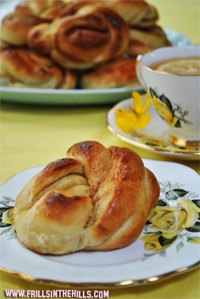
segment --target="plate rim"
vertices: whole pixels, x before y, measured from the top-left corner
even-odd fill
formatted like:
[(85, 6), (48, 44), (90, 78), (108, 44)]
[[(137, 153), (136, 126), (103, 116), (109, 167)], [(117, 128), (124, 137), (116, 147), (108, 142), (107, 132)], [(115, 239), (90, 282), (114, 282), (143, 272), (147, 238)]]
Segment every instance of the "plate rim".
[[(46, 89), (28, 88), (0, 87), (0, 98), (1, 102), (6, 104), (13, 103), (18, 104), (47, 106), (48, 105), (52, 106), (57, 105), (73, 106), (82, 105), (86, 106), (91, 105), (103, 105), (113, 104), (119, 102), (123, 98), (130, 96), (133, 91), (144, 93), (144, 89), (138, 85), (134, 87), (123, 87), (104, 89), (87, 89), (83, 90), (79, 89)], [(29, 100), (28, 100), (24, 97), (29, 97)]]
[(190, 272), (193, 270), (200, 269), (200, 261), (186, 267), (181, 267), (175, 270), (164, 273), (157, 276), (151, 276), (145, 279), (138, 279), (122, 280), (114, 282), (82, 282), (78, 283), (66, 281), (64, 281), (52, 279), (37, 278), (31, 275), (18, 271), (17, 271), (3, 267), (0, 267), (0, 272), (11, 275), (12, 277), (19, 278), (25, 281), (32, 283), (38, 283), (41, 285), (49, 285), (57, 287), (80, 287), (87, 288), (85, 287), (96, 288), (94, 287), (103, 288), (107, 287), (110, 288), (125, 288), (137, 286), (151, 285), (156, 283), (161, 282), (176, 276), (186, 273)]
[(30, 92), (38, 94), (38, 93), (47, 94), (51, 93), (54, 94), (75, 94), (79, 95), (80, 94), (84, 94), (84, 95), (100, 93), (105, 94), (109, 93), (109, 94), (113, 93), (124, 92), (130, 92), (135, 89), (143, 90), (143, 88), (139, 83), (135, 86), (131, 87), (123, 87), (95, 89), (57, 89), (53, 88), (49, 89), (41, 88), (33, 88), (35, 87), (27, 88), (29, 87), (24, 88), (7, 86), (0, 86), (0, 91), (4, 92), (8, 92), (13, 93), (11, 92), (22, 93), (28, 93)]
[(110, 123), (109, 119), (111, 116), (114, 117), (113, 115), (114, 109), (115, 109), (120, 105), (126, 102), (130, 102), (130, 104), (132, 100), (131, 98), (127, 98), (122, 100), (117, 103), (107, 112), (106, 121), (108, 130), (119, 138), (123, 141), (127, 143), (142, 149), (157, 153), (166, 155), (171, 156), (175, 156), (181, 158), (190, 158), (195, 160), (199, 160), (200, 158), (200, 151), (194, 151), (196, 150), (191, 151), (185, 150), (177, 147), (177, 150), (173, 149), (162, 148), (158, 146), (151, 146), (140, 142), (134, 139), (135, 138), (131, 139), (127, 136), (124, 136), (123, 133), (118, 132), (114, 130), (114, 129)]
[[(13, 277), (19, 278), (29, 282), (42, 284), (43, 285), (48, 285), (60, 287), (84, 287), (82, 288), (88, 287), (92, 288), (97, 287), (101, 288), (105, 287), (110, 288), (121, 288), (137, 286), (155, 284), (153, 283), (161, 282), (167, 279), (171, 278), (180, 274), (186, 273), (196, 269), (200, 268), (200, 261), (198, 261), (193, 263), (186, 266), (176, 268), (175, 270), (165, 272), (155, 276), (155, 275), (140, 279), (122, 279), (118, 281), (106, 282), (100, 282), (96, 281), (90, 282), (89, 281), (85, 282), (77, 282), (61, 280), (40, 278), (32, 275), (27, 274), (24, 272), (15, 270), (0, 266), (0, 271), (9, 275)], [(143, 162), (150, 162), (157, 164), (161, 163), (168, 164), (176, 166), (183, 167), (191, 171), (196, 175), (199, 175), (195, 170), (188, 166), (184, 165), (174, 162), (150, 159), (146, 158), (142, 158)], [(18, 175), (22, 173), (34, 169), (36, 172), (40, 168), (46, 165), (38, 165), (40, 166), (30, 167), (17, 173), (4, 182), (1, 186), (2, 188), (6, 184), (13, 178)]]

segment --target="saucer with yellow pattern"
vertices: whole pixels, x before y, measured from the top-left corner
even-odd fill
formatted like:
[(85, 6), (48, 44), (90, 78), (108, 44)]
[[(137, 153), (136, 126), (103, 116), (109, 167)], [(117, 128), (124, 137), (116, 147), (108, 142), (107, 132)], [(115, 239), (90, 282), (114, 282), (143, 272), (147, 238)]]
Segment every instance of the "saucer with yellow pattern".
[(165, 155), (171, 156), (175, 158), (187, 160), (200, 160), (200, 152), (199, 150), (180, 148), (171, 144), (168, 139), (169, 133), (169, 128), (166, 124), (155, 111), (152, 104), (149, 106), (148, 112), (150, 115), (150, 120), (147, 125), (143, 128), (138, 130), (133, 130), (129, 133), (122, 131), (119, 127), (116, 122), (116, 110), (121, 110), (128, 109), (132, 107), (132, 99), (127, 99), (117, 103), (113, 108), (109, 110), (107, 117), (107, 122), (108, 128), (111, 132), (115, 134), (122, 140), (139, 148)]

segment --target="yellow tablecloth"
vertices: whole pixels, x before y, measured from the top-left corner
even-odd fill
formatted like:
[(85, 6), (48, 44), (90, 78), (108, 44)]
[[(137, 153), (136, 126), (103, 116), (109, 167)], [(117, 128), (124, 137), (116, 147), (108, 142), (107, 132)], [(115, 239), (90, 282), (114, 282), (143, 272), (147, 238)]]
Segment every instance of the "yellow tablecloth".
[[(0, 154), (1, 164), (1, 185), (14, 174), (30, 167), (45, 164), (51, 161), (64, 156), (67, 148), (73, 144), (82, 140), (97, 140), (107, 146), (113, 145), (122, 146), (126, 146), (133, 149), (139, 153), (141, 157), (154, 159), (171, 161), (184, 164), (191, 167), (199, 172), (199, 163), (192, 161), (177, 160), (136, 148), (121, 141), (107, 129), (106, 120), (107, 113), (111, 105), (83, 107), (54, 107), (1, 103), (1, 150)], [(200, 277), (198, 269), (163, 282), (152, 285), (110, 290), (110, 298), (121, 299), (131, 298), (153, 299), (197, 299), (200, 295)], [(168, 0), (151, 0), (150, 2), (156, 5), (160, 13), (160, 24), (166, 28), (170, 28), (183, 33), (187, 35), (193, 43), (199, 43), (200, 31), (199, 23), (200, 17), (200, 2), (197, 0), (180, 0), (176, 1)], [(36, 285), (11, 276), (7, 274), (1, 273), (1, 278), (0, 283), (1, 287), (0, 298), (4, 298), (3, 289), (19, 289), (52, 290), (56, 287)]]

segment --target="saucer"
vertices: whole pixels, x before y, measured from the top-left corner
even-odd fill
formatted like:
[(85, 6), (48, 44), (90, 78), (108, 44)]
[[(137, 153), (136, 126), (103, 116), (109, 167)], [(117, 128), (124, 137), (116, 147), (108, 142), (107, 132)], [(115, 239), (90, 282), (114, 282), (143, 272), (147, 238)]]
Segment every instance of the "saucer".
[(139, 148), (165, 155), (170, 156), (181, 159), (188, 160), (199, 160), (200, 156), (200, 152), (197, 150), (179, 148), (171, 144), (168, 139), (169, 132), (169, 128), (165, 123), (155, 111), (152, 105), (150, 107), (148, 111), (151, 115), (151, 118), (147, 126), (143, 129), (136, 131), (138, 132), (125, 133), (117, 126), (116, 122), (115, 109), (124, 109), (132, 107), (132, 99), (128, 99), (122, 101), (118, 103), (108, 112), (107, 119), (108, 128), (111, 132), (115, 134), (122, 140)]

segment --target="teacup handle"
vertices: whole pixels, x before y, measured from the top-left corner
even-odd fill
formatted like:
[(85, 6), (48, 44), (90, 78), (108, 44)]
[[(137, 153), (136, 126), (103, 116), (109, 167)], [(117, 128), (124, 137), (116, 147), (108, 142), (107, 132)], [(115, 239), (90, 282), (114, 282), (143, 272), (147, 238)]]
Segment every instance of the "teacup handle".
[(141, 67), (142, 63), (142, 59), (143, 55), (142, 56), (141, 54), (137, 56), (136, 61), (136, 71), (137, 77), (139, 80), (139, 81), (144, 88), (146, 91), (147, 89), (147, 87), (144, 81), (142, 74)]

